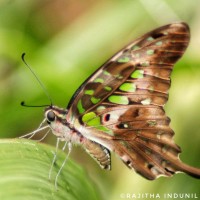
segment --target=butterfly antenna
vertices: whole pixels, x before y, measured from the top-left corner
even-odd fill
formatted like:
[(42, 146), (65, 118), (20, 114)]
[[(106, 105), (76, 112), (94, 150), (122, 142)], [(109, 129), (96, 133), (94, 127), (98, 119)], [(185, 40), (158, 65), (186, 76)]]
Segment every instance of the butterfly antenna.
[[(46, 88), (42, 82), (30, 66), (26, 63), (25, 58), (25, 53), (23, 53), (21, 57), (23, 62), (24, 62), (24, 63), (29, 69), (36, 79), (40, 85), (46, 95), (49, 100), (51, 104), (50, 104), (52, 107), (53, 103), (53, 102), (49, 94), (50, 93), (48, 93)], [(26, 103), (22, 102), (21, 105), (25, 106), (25, 104)], [(33, 107), (38, 107), (39, 106), (35, 106)], [(30, 106), (32, 107), (34, 106)], [(43, 107), (42, 105), (41, 107)]]

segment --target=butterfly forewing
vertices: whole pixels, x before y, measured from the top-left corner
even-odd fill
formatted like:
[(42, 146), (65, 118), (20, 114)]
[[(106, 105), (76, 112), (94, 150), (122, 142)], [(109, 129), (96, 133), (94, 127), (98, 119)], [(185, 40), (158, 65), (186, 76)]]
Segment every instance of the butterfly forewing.
[(69, 111), (67, 117), (71, 124), (82, 134), (87, 138), (98, 143), (119, 155), (123, 162), (129, 167), (134, 169), (143, 176), (148, 179), (154, 179), (161, 175), (169, 176), (178, 170), (187, 171), (184, 167), (179, 167), (182, 163), (178, 158), (181, 149), (174, 143), (173, 138), (174, 132), (169, 126), (170, 120), (166, 115), (163, 107), (168, 99), (168, 91), (170, 87), (170, 74), (176, 61), (181, 57), (188, 45), (190, 36), (188, 26), (184, 23), (174, 23), (154, 30), (146, 34), (133, 42), (124, 48), (110, 59), (91, 76), (87, 79), (77, 91), (68, 106)]
[(143, 36), (120, 51), (110, 59), (89, 78), (84, 83), (76, 93), (75, 98), (73, 97), (69, 104), (70, 115), (77, 117), (82, 115), (91, 111), (96, 111), (100, 105), (106, 105), (110, 106), (121, 105), (130, 105), (134, 104), (153, 105), (163, 106), (166, 102), (168, 97), (168, 90), (170, 86), (170, 75), (174, 64), (181, 56), (184, 52), (189, 42), (189, 30), (187, 25), (182, 23), (178, 23), (165, 26), (157, 29)]

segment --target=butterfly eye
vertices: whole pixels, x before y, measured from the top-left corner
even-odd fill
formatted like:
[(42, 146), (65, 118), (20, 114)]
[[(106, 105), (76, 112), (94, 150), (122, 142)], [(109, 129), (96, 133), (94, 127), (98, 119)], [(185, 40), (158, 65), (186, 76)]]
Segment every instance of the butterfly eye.
[(54, 121), (56, 116), (54, 112), (53, 111), (49, 111), (47, 114), (47, 119), (49, 122), (53, 122)]

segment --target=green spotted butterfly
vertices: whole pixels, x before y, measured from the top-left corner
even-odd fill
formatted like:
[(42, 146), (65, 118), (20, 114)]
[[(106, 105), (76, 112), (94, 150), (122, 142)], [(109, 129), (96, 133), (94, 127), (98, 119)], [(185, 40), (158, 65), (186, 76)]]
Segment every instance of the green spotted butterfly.
[[(48, 106), (45, 110), (45, 117), (44, 121), (49, 124), (43, 128), (49, 127), (58, 140), (57, 145), (59, 141), (67, 141), (70, 153), (72, 144), (80, 144), (97, 162), (104, 169), (111, 170), (111, 151), (118, 155), (126, 165), (147, 179), (152, 180), (162, 175), (167, 176), (171, 176), (177, 172), (184, 172), (196, 178), (200, 178), (200, 169), (195, 168), (185, 164), (179, 159), (180, 147), (175, 144), (173, 140), (174, 131), (169, 126), (171, 120), (167, 117), (163, 108), (168, 99), (168, 91), (170, 87), (170, 77), (174, 64), (184, 53), (188, 45), (190, 37), (189, 28), (187, 24), (183, 23), (173, 23), (156, 29), (135, 40), (113, 56), (86, 80), (75, 93), (68, 104), (67, 109), (63, 109), (53, 105)], [(42, 129), (41, 127), (36, 132)]]

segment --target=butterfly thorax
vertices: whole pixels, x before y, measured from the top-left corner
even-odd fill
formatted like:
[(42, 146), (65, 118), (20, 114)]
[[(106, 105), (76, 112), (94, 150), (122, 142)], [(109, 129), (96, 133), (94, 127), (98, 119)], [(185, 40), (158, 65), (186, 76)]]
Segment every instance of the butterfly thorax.
[(81, 144), (86, 151), (95, 159), (102, 168), (106, 169), (110, 169), (110, 153), (106, 148), (99, 144), (93, 141), (89, 140), (73, 127), (72, 123), (68, 122), (67, 119), (67, 115), (68, 111), (67, 109), (63, 109), (55, 106), (50, 106), (45, 109), (45, 116), (46, 120), (54, 135), (60, 139), (62, 141), (66, 141), (70, 142), (74, 144)]
[(46, 120), (54, 135), (59, 138), (63, 141), (67, 141), (78, 144), (81, 142), (82, 138), (82, 136), (76, 131), (74, 129), (70, 124), (70, 123), (67, 122), (66, 117), (68, 111), (67, 109), (63, 109), (55, 106), (50, 106), (45, 109), (45, 116)]

